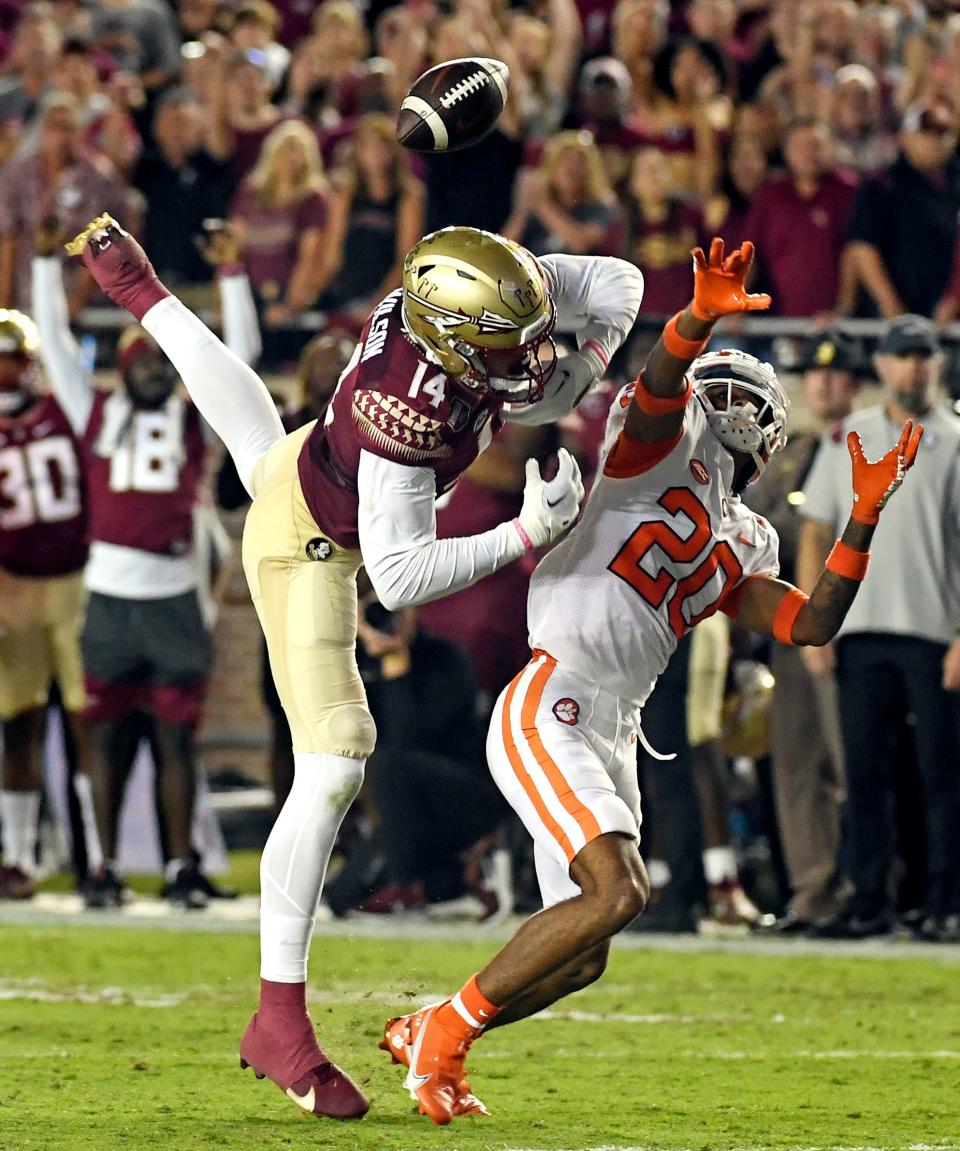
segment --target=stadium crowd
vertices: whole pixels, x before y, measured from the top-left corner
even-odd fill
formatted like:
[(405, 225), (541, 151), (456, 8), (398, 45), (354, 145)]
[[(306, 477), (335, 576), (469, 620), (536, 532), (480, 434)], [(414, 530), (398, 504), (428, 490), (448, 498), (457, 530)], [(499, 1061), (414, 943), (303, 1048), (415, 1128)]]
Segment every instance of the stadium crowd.
[[(0, 408), (0, 718), (4, 723), (1, 899), (34, 894), (47, 666), (17, 636), (43, 591), (59, 698), (75, 748), (80, 867), (89, 906), (122, 901), (116, 861), (119, 808), (134, 752), (144, 734), (153, 744), (169, 898), (195, 908), (219, 892), (199, 867), (189, 834), (196, 793), (196, 745), (213, 625), (208, 574), (225, 551), (210, 499), (238, 508), (246, 494), (177, 387), (166, 360), (142, 330), (104, 331), (105, 298), (61, 243), (105, 210), (139, 236), (162, 280), (192, 307), (220, 315), (226, 343), (275, 382), (288, 431), (322, 416), (371, 307), (399, 283), (404, 253), (426, 232), (457, 223), (502, 232), (535, 252), (621, 255), (645, 274), (642, 319), (602, 385), (559, 425), (508, 428), (440, 505), (440, 534), (471, 535), (519, 514), (528, 456), (548, 467), (563, 446), (595, 473), (610, 399), (637, 369), (663, 321), (690, 298), (690, 248), (721, 235), (730, 249), (752, 239), (758, 255), (753, 289), (772, 294), (771, 316), (807, 322), (792, 342), (738, 320), (720, 339), (771, 357), (792, 376), (798, 434), (744, 499), (779, 531), (783, 574), (808, 592), (849, 507), (845, 427), (875, 430), (877, 455), (886, 421), (924, 420), (923, 474), (894, 501), (859, 601), (835, 645), (803, 651), (759, 641), (716, 616), (691, 631), (643, 712), (647, 740), (676, 759), (638, 749), (652, 903), (636, 930), (695, 930), (701, 922), (850, 939), (901, 930), (960, 941), (960, 704), (960, 424), (945, 396), (960, 395), (943, 329), (960, 316), (960, 3), (838, 0), (458, 0), (357, 4), (350, 0), (4, 0), (0, 5), (0, 307), (31, 315), (37, 330), (0, 312), (2, 373), (24, 363), (58, 398), (71, 455), (39, 463), (13, 405)], [(410, 911), (472, 892), (489, 915), (531, 899), (530, 862), (483, 761), (483, 728), (494, 698), (527, 659), (525, 608), (531, 565), (523, 561), (422, 609), (388, 613), (369, 594), (361, 620), (362, 670), (381, 739), (367, 769), (365, 813), (343, 838), (343, 869), (325, 893), (333, 913)], [(426, 66), (464, 56), (498, 56), (511, 67), (510, 100), (494, 132), (465, 152), (423, 156), (401, 149), (392, 128), (403, 95)], [(279, 803), (290, 786), (289, 732), (264, 667), (272, 724), (270, 779)], [(32, 510), (7, 501), (18, 459), (53, 469), (47, 506)], [(54, 526), (75, 525), (63, 566), (47, 568)], [(882, 320), (868, 338), (846, 320)], [(79, 631), (85, 675), (69, 660)]]

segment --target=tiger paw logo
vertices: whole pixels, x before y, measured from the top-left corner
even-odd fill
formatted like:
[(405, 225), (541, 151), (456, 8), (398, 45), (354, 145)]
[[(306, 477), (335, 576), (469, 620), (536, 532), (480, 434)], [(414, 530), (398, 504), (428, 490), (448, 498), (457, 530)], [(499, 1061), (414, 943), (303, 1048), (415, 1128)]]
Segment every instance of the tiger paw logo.
[(558, 721), (569, 726), (573, 726), (577, 724), (579, 719), (579, 704), (573, 698), (565, 697), (557, 701), (553, 706), (552, 711)]
[(710, 477), (706, 467), (699, 459), (692, 459), (689, 466), (692, 474), (697, 481), (702, 484), (709, 484)]

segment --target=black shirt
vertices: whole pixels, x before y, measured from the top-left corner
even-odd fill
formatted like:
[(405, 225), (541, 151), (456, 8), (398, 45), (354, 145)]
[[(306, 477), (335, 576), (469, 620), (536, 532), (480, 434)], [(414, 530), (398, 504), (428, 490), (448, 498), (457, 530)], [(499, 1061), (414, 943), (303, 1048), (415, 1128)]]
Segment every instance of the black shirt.
[(202, 149), (196, 152), (178, 169), (173, 168), (159, 150), (152, 150), (143, 156), (134, 173), (133, 182), (147, 200), (143, 243), (160, 278), (172, 287), (179, 284), (208, 282), (212, 276), (212, 270), (201, 258), (195, 244), (195, 238), (202, 234), (202, 221), (209, 217), (225, 216), (232, 189), (229, 167)]
[(847, 241), (867, 242), (878, 249), (897, 294), (908, 312), (929, 316), (950, 282), (958, 233), (958, 214), (960, 210), (960, 160), (952, 156), (946, 168), (942, 184), (935, 184), (915, 168), (901, 155), (889, 169), (862, 185), (857, 195), (848, 227)]
[(449, 226), (467, 226), (498, 232), (511, 214), (514, 181), (523, 157), (523, 144), (496, 129), (476, 145), (461, 151), (426, 155), (426, 233)]

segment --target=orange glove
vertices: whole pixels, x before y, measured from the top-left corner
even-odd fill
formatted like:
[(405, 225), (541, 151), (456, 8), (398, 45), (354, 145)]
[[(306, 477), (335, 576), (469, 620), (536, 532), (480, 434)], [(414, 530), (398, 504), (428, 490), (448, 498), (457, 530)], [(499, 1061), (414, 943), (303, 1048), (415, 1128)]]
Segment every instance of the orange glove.
[(879, 519), (879, 514), (892, 494), (901, 484), (906, 472), (914, 463), (923, 434), (923, 426), (918, 424), (914, 430), (913, 420), (906, 420), (897, 444), (877, 462), (871, 463), (865, 458), (859, 436), (854, 430), (848, 434), (847, 444), (852, 460), (854, 499), (852, 518), (858, 522), (866, 524), (876, 524)]
[(754, 245), (748, 241), (725, 258), (723, 239), (713, 238), (708, 260), (700, 246), (691, 251), (694, 263), (694, 298), (691, 306), (694, 317), (705, 322), (711, 322), (724, 315), (755, 310), (765, 310), (770, 306), (771, 298), (766, 294), (749, 294), (744, 283), (754, 257)]

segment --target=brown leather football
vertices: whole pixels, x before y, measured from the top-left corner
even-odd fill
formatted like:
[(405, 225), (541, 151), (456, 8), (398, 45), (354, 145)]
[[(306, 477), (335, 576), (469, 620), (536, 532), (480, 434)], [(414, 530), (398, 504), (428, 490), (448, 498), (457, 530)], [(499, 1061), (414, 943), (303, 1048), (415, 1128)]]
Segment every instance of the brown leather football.
[(493, 128), (505, 105), (509, 82), (509, 69), (502, 61), (486, 58), (466, 58), (441, 63), (419, 76), (402, 103), (397, 124), (397, 138), (405, 147), (422, 152), (454, 151), (477, 143)]

